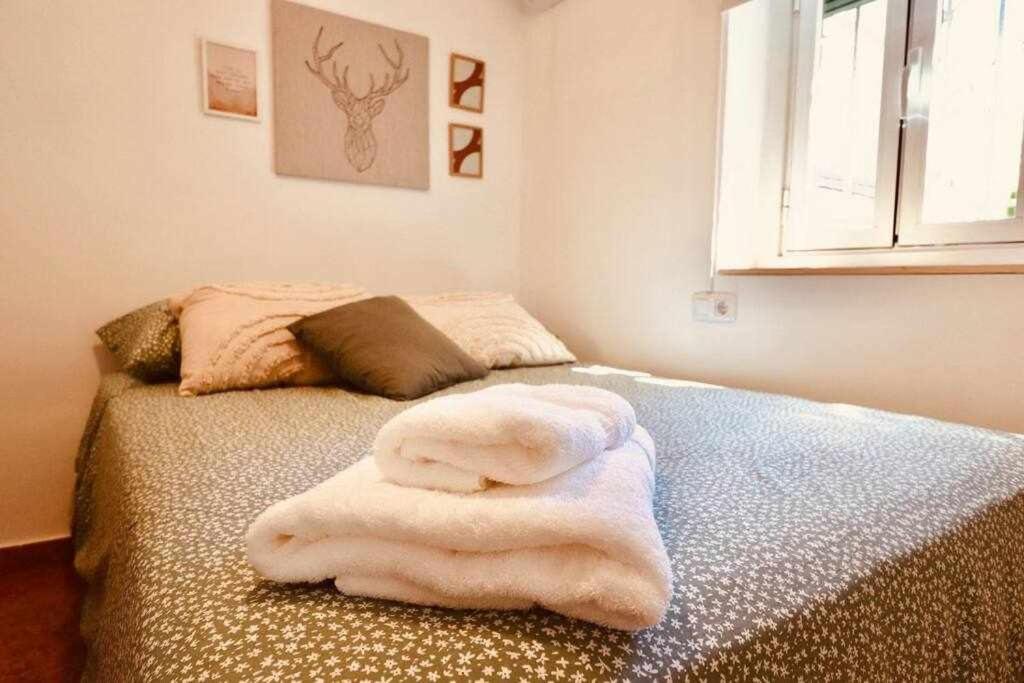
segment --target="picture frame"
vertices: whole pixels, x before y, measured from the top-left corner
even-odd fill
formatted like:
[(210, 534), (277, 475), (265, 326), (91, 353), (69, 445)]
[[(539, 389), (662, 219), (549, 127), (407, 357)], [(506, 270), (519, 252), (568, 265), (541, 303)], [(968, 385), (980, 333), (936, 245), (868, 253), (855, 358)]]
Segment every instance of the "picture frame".
[(271, 0), (274, 169), (278, 175), (419, 190), (430, 189), (430, 38), (389, 26), (285, 0)]
[(451, 107), (475, 113), (483, 113), (486, 84), (486, 63), (482, 60), (462, 54), (453, 52), (450, 56), (449, 83), (449, 103)]
[(254, 49), (224, 42), (201, 38), (201, 69), (202, 105), (204, 114), (254, 122), (262, 121), (262, 110), (259, 94), (259, 83), (258, 52)]
[(483, 131), (481, 127), (464, 124), (449, 123), (449, 174), (454, 177), (482, 179), (484, 168)]

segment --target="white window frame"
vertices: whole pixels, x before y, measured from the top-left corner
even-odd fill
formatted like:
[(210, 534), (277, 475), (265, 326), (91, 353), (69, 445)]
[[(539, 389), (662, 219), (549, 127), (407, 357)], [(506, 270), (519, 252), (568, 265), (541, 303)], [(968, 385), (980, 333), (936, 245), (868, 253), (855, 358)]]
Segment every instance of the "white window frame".
[(929, 104), (926, 85), (930, 78), (937, 12), (941, 0), (889, 0), (888, 4), (879, 133), (874, 224), (857, 230), (821, 229), (806, 212), (808, 177), (808, 144), (811, 98), (824, 0), (801, 0), (797, 6), (798, 19), (794, 39), (795, 66), (791, 95), (790, 161), (783, 189), (782, 243), (786, 252), (877, 249), (923, 246), (944, 246), (1024, 243), (1024, 140), (1021, 152), (1021, 165), (1015, 217), (1005, 219), (960, 223), (922, 224)]
[[(718, 139), (713, 271), (727, 275), (896, 274), (929, 273), (1024, 273), (1024, 225), (1018, 230), (1009, 221), (996, 221), (995, 227), (969, 223), (973, 236), (935, 236), (935, 231), (921, 230), (923, 237), (911, 245), (910, 224), (901, 212), (906, 211), (907, 173), (902, 174), (898, 188), (894, 230), (899, 241), (882, 247), (841, 247), (804, 250), (792, 249), (793, 214), (799, 211), (787, 189), (793, 186), (796, 106), (794, 102), (798, 77), (799, 32), (808, 20), (802, 13), (815, 10), (818, 0), (723, 0), (722, 57), (720, 74)], [(910, 54), (910, 65), (897, 80), (902, 113), (911, 126), (920, 124), (913, 118), (923, 113), (921, 98), (927, 87), (921, 89), (923, 49)], [(909, 49), (911, 39), (920, 41), (921, 33), (911, 33), (915, 19), (911, 8), (927, 0), (899, 0), (907, 4)], [(1010, 228), (1004, 235), (985, 230), (987, 242), (977, 242), (980, 227)], [(1024, 192), (1018, 191), (1017, 219), (1024, 218)], [(730, 47), (733, 43), (750, 46), (749, 53)], [(912, 171), (911, 160), (903, 157), (901, 167)]]
[(798, 22), (795, 38), (796, 65), (792, 93), (792, 116), (790, 161), (784, 195), (783, 243), (787, 251), (807, 251), (841, 249), (891, 248), (894, 244), (902, 105), (901, 82), (906, 48), (908, 0), (888, 0), (878, 148), (874, 223), (857, 230), (824, 230), (814, 223), (805, 210), (808, 184), (810, 115), (815, 65), (817, 60), (822, 23), (824, 2), (820, 0), (803, 0), (798, 7)]
[(914, 0), (907, 59), (906, 96), (902, 155), (903, 159), (899, 192), (900, 202), (897, 224), (898, 244), (903, 246), (994, 244), (1024, 242), (1024, 141), (1022, 141), (1020, 173), (1015, 217), (1006, 219), (957, 223), (924, 224), (921, 217), (924, 194), (925, 172), (930, 103), (924, 85), (932, 78), (932, 58), (940, 0)]

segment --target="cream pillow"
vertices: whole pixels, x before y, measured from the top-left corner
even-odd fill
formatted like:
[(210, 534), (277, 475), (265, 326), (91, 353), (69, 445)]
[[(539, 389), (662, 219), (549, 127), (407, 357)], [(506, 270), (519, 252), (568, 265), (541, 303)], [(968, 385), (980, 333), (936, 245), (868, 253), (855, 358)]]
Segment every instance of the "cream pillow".
[(574, 362), (576, 358), (559, 339), (549, 332), (508, 294), (496, 293), (450, 293), (441, 295), (407, 297), (406, 299), (420, 315), (454, 341), (471, 356), (489, 368), (547, 365)]
[(330, 372), (300, 345), (287, 326), (300, 318), (370, 297), (362, 287), (349, 285), (266, 283), (246, 283), (203, 286), (170, 301), (171, 310), (178, 317), (181, 336), (181, 381), (178, 392), (185, 397), (228, 390), (287, 385), (319, 384), (331, 380)]

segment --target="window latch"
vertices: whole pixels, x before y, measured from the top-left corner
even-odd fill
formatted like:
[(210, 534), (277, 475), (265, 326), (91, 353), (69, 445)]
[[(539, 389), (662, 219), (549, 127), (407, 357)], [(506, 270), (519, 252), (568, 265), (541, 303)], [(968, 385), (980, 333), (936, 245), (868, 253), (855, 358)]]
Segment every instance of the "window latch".
[(901, 112), (900, 119), (904, 126), (914, 121), (920, 121), (927, 120), (927, 116), (921, 112), (923, 101), (923, 47), (915, 47), (908, 51), (906, 64), (903, 68), (900, 84), (900, 90)]

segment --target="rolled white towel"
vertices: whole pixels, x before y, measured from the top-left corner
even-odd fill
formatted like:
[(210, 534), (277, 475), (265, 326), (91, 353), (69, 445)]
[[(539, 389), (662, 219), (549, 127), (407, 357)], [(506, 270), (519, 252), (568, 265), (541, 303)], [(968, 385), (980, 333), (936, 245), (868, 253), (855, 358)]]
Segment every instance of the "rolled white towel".
[(620, 629), (635, 630), (651, 626), (663, 619), (671, 594), (671, 569), (652, 511), (654, 446), (647, 432), (638, 427), (626, 445), (603, 453), (569, 471), (541, 483), (520, 487), (495, 487), (472, 496), (404, 487), (384, 481), (373, 459), (366, 458), (309, 491), (273, 505), (256, 518), (247, 535), (249, 561), (262, 576), (282, 582), (317, 582), (333, 578), (338, 589), (347, 594), (456, 608), (523, 609), (536, 605), (573, 617)]
[(556, 384), (542, 385), (504, 384), (465, 394), (444, 396), (421, 403), (395, 416), (380, 430), (374, 444), (374, 456), (385, 479), (405, 486), (459, 492), (482, 491), (491, 481), (521, 486), (549, 479), (609, 449), (616, 449), (625, 443), (637, 425), (633, 407), (617, 394), (595, 387)]

